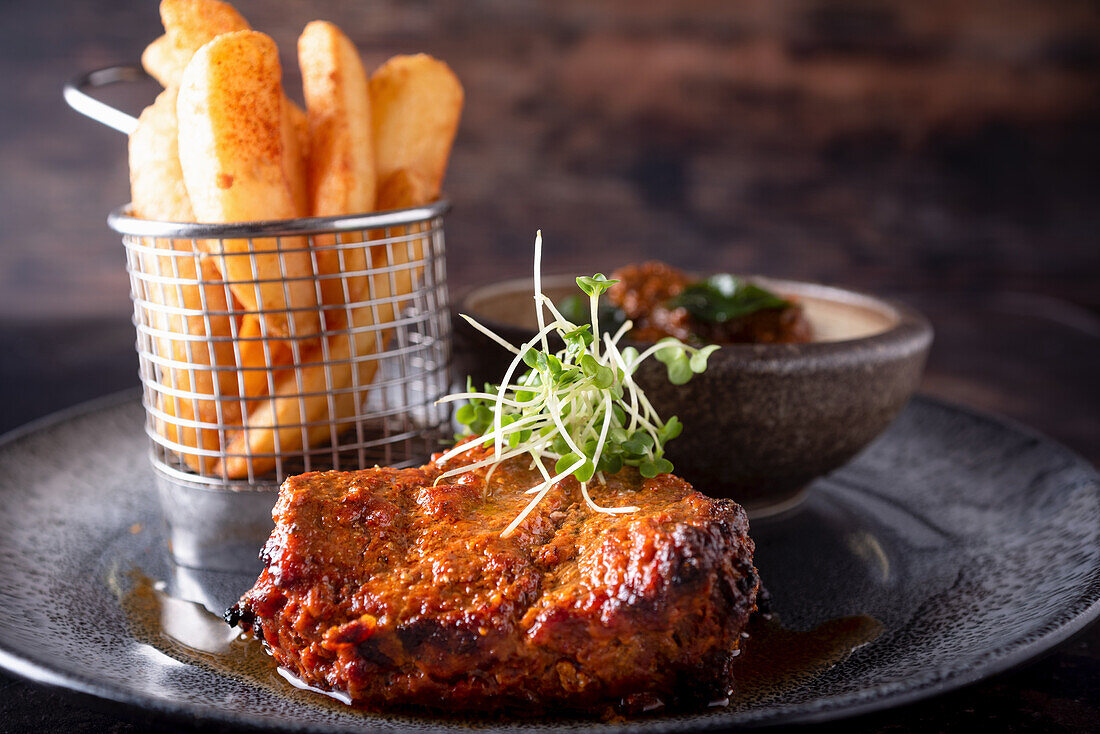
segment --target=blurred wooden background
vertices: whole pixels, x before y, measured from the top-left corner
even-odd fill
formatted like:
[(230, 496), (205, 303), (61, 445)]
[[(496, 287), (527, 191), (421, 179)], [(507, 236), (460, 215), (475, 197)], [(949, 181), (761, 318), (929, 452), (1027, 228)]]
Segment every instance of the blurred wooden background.
[[(922, 391), (1028, 422), (1100, 463), (1100, 4), (1090, 0), (687, 0), (435, 1), (238, 0), (237, 6), (256, 28), (274, 36), (282, 50), (290, 88), (296, 89), (295, 40), (306, 21), (333, 19), (357, 42), (370, 68), (394, 53), (426, 51), (449, 61), (467, 87), (467, 105), (446, 185), (455, 207), (446, 224), (452, 293), (529, 271), (534, 231), (542, 227), (547, 243), (546, 272), (610, 270), (624, 261), (658, 257), (686, 267), (766, 273), (842, 284), (905, 300), (929, 315), (938, 333)], [(78, 71), (134, 61), (160, 31), (155, 1), (6, 3), (0, 34), (0, 365), (0, 431), (91, 396), (138, 385), (122, 245), (104, 224), (107, 212), (129, 199), (124, 137), (68, 111), (61, 99), (61, 84)], [(1100, 628), (1042, 662), (931, 702), (860, 719), (856, 731), (1094, 730), (1100, 713), (1094, 685), (1100, 673)], [(172, 730), (167, 723), (102, 714), (0, 675), (0, 730), (137, 731)], [(156, 93), (151, 85), (105, 95), (136, 114)]]
[[(447, 225), (451, 273), (457, 288), (527, 271), (535, 228), (548, 237), (548, 270), (609, 269), (626, 258), (663, 257), (684, 265), (811, 278), (877, 290), (1019, 290), (1057, 295), (1094, 310), (1099, 306), (1100, 156), (1100, 12), (1096, 3), (1073, 0), (925, 0), (916, 3), (800, 0), (614, 2), (266, 2), (243, 0), (237, 4), (253, 25), (277, 38), (290, 85), (296, 87), (295, 39), (310, 18), (332, 18), (356, 41), (370, 67), (394, 53), (425, 50), (449, 61), (467, 86), (468, 102), (446, 186), (456, 207)], [(106, 212), (128, 199), (124, 137), (69, 112), (60, 101), (61, 82), (77, 71), (138, 59), (143, 46), (160, 32), (154, 2), (64, 3), (46, 0), (12, 6), (0, 34), (0, 93), (5, 101), (0, 130), (0, 313), (7, 316), (117, 314), (127, 309), (121, 247), (103, 223)], [(153, 87), (114, 96), (135, 111), (152, 97)]]

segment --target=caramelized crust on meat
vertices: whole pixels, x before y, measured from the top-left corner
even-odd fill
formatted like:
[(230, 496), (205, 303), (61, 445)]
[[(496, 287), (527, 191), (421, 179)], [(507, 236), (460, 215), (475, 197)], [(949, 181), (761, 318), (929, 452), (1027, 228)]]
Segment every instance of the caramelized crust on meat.
[[(590, 511), (572, 477), (555, 488), (508, 539), (499, 536), (531, 498), (522, 491), (541, 480), (537, 471), (518, 459), (503, 463), (487, 478), (482, 468), (432, 484), (443, 470), (434, 463), (418, 468), (304, 474), (285, 481), (273, 514), (277, 526), (262, 554), (267, 568), (226, 619), (262, 636), (279, 663), (315, 687), (347, 692), (357, 704), (373, 707), (415, 706), (441, 710), (537, 714), (566, 710), (590, 710), (640, 696), (676, 703), (724, 697), (732, 685), (730, 664), (760, 587), (744, 510), (729, 500), (711, 500), (672, 474), (645, 479), (629, 468), (590, 489), (595, 500), (605, 506), (638, 505), (637, 513), (611, 515)], [(458, 467), (489, 455), (478, 446), (455, 460)]]

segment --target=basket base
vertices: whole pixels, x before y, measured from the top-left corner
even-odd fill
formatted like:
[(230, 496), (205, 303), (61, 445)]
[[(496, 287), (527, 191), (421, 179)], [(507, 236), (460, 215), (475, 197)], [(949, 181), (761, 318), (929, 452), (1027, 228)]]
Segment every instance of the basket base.
[(274, 528), (271, 512), (278, 495), (278, 488), (275, 484), (243, 490), (217, 488), (184, 480), (155, 471), (158, 495), (167, 526), (169, 551), (174, 561), (184, 567), (221, 571), (235, 571), (252, 570), (256, 567), (258, 554)]

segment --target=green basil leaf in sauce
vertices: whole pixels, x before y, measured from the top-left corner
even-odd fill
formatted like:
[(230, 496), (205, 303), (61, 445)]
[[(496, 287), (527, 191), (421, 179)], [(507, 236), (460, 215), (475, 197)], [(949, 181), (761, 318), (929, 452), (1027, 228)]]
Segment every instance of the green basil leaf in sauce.
[(714, 323), (721, 323), (746, 316), (762, 310), (787, 308), (790, 302), (759, 286), (739, 279), (727, 273), (713, 275), (704, 280), (686, 286), (681, 293), (668, 302), (668, 308), (684, 308), (693, 316), (699, 320)]

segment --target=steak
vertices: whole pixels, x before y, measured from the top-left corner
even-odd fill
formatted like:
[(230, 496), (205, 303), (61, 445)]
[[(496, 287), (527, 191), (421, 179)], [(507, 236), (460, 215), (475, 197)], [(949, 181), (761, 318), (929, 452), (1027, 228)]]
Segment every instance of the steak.
[(631, 467), (589, 486), (594, 500), (605, 507), (636, 506), (634, 513), (606, 514), (588, 508), (573, 477), (558, 483), (508, 539), (500, 534), (532, 498), (522, 492), (542, 480), (528, 458), (507, 460), (490, 473), (482, 467), (433, 484), (443, 471), (489, 457), (490, 451), (474, 444), (447, 468), (433, 463), (418, 468), (309, 473), (287, 479), (272, 514), (277, 525), (260, 556), (266, 565), (255, 584), (227, 614), (227, 621), (261, 637), (278, 663), (314, 687), (347, 693), (355, 704), (374, 709), (412, 707), (451, 712), (493, 712), (534, 715), (565, 711), (604, 712), (610, 704), (629, 707), (692, 704), (726, 696), (733, 685), (731, 664), (760, 587), (743, 508), (729, 500), (708, 498), (672, 474), (645, 480)]

